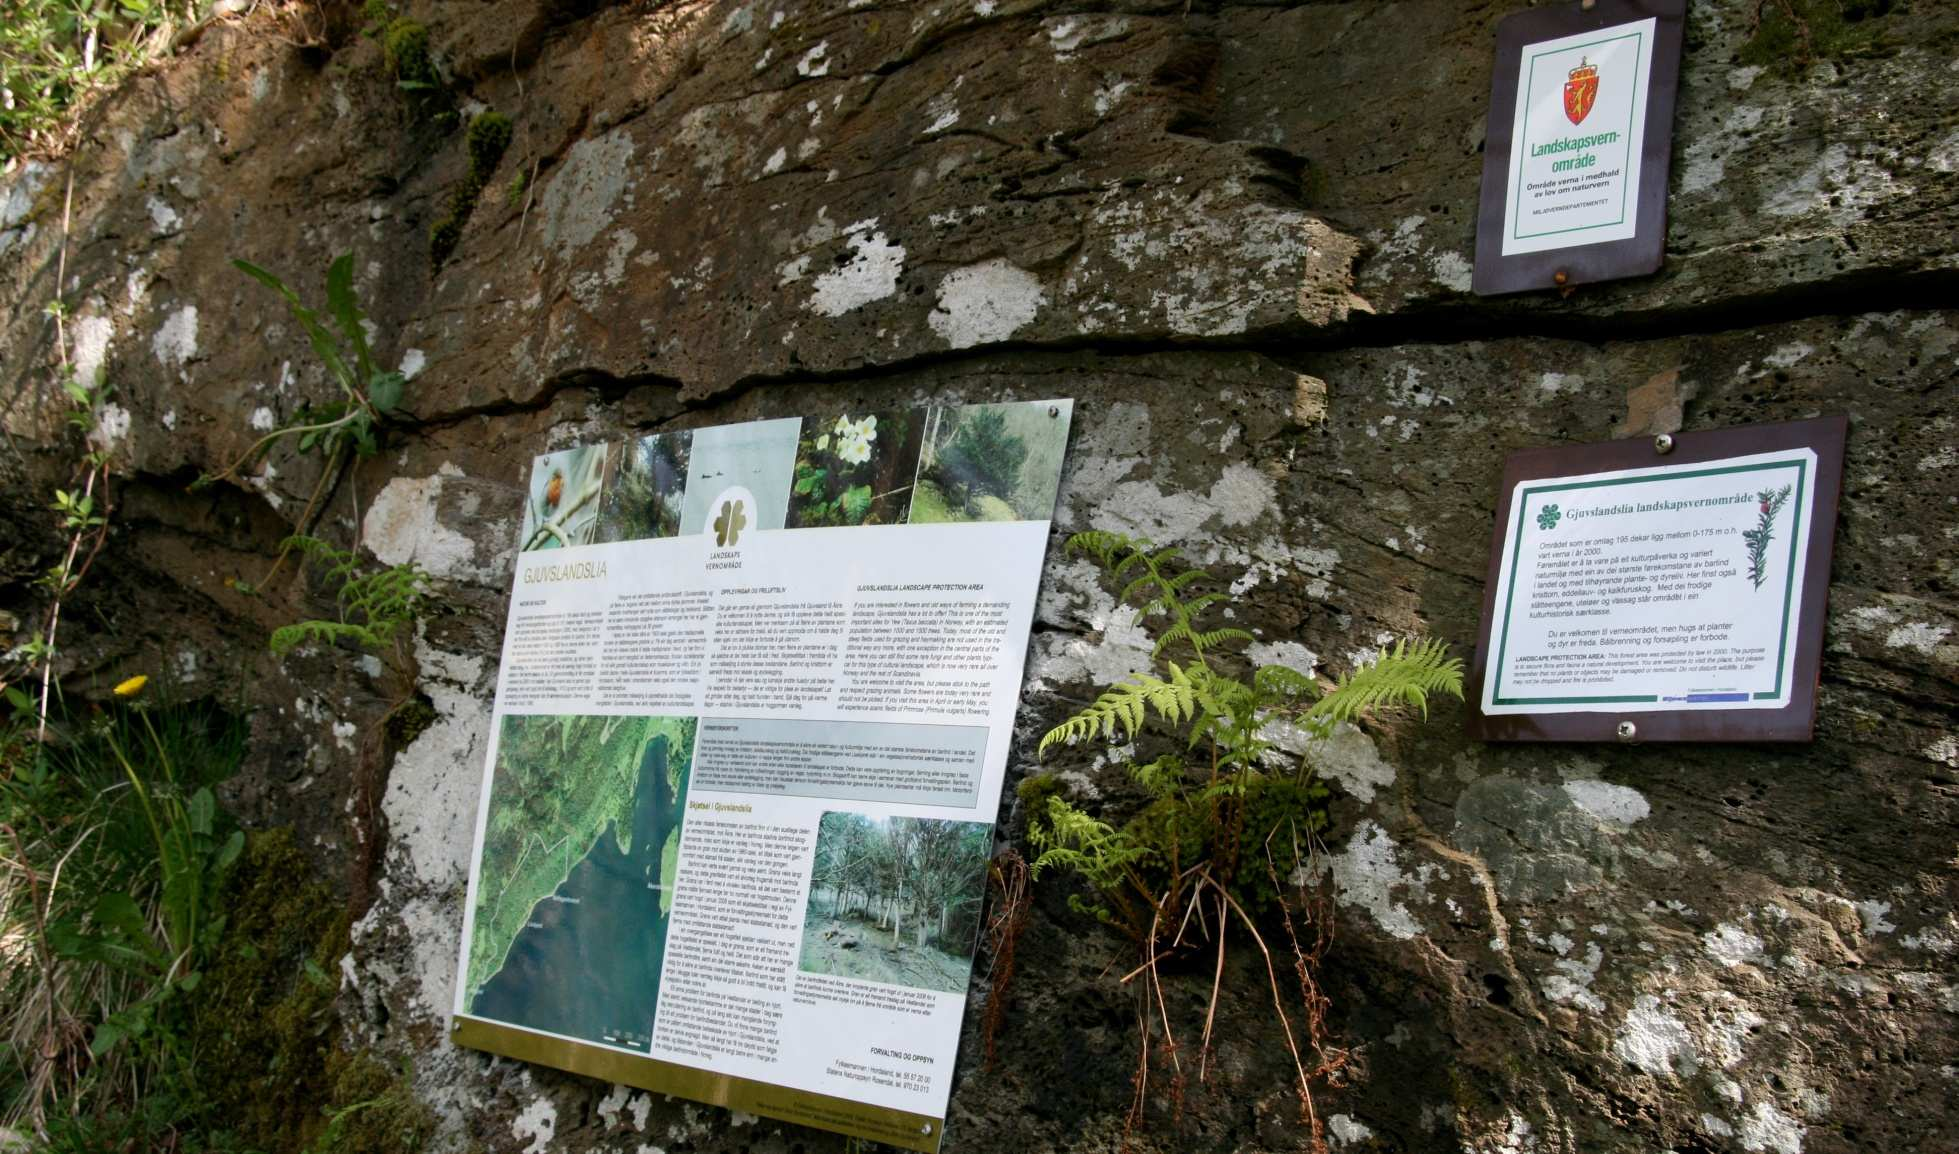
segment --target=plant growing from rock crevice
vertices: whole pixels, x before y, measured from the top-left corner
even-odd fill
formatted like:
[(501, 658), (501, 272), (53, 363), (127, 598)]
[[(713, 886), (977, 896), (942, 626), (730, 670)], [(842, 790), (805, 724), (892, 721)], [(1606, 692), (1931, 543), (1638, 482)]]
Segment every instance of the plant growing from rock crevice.
[(227, 480), (238, 481), (241, 471), (282, 440), (291, 438), (300, 454), (318, 449), (325, 459), (320, 478), (295, 526), (295, 536), (283, 546), (270, 571), (256, 584), (262, 588), (277, 572), (295, 541), (306, 537), (316, 514), (351, 460), (377, 454), (386, 425), (399, 409), (407, 379), (402, 372), (381, 370), (374, 361), (364, 323), (366, 319), (354, 292), (351, 252), (334, 259), (327, 273), (327, 310), (333, 329), (277, 275), (245, 260), (233, 260), (235, 267), (281, 295), (341, 395), (330, 402), (302, 405), (292, 422), (262, 436), (221, 470), (198, 477), (193, 489)]
[(510, 119), (501, 113), (491, 111), (475, 116), (464, 133), (469, 162), (464, 178), (450, 192), (443, 216), (430, 228), (431, 261), (438, 269), (453, 252), (468, 221), (512, 139), (513, 129)]
[[(1092, 555), (1121, 586), (1118, 599), (1157, 627), (1152, 659), (1161, 670), (1135, 673), (1042, 737), (1040, 753), (1096, 738), (1155, 744), (1176, 738), (1163, 753), (1129, 763), (1129, 776), (1149, 800), (1121, 825), (1103, 820), (1066, 800), (1055, 777), (1033, 777), (1022, 784), (1035, 877), (1055, 867), (1077, 873), (1089, 891), (1070, 895), (1071, 906), (1121, 930), (1137, 944), (1137, 965), (1120, 979), (1137, 998), (1139, 1037), (1130, 1128), (1143, 1121), (1154, 1066), (1167, 1058), (1173, 1105), (1186, 1086), (1186, 1064), (1165, 995), (1161, 963), (1168, 958), (1215, 951), (1211, 996), (1196, 1049), (1196, 1077), (1206, 1080), (1229, 941), (1238, 930), (1260, 953), (1294, 1069), (1294, 1087), (1313, 1150), (1325, 1150), (1324, 1125), (1313, 1102), (1313, 1084), (1340, 1085), (1353, 1058), (1329, 1040), (1316, 971), (1332, 939), (1332, 909), (1321, 886), (1317, 849), (1328, 823), (1327, 790), (1309, 762), (1278, 744), (1284, 726), (1323, 739), (1338, 725), (1403, 707), (1423, 712), (1434, 694), (1462, 695), (1462, 666), (1438, 640), (1402, 641), (1330, 686), (1285, 665), (1262, 665), (1235, 677), (1230, 649), (1253, 639), (1242, 628), (1204, 628), (1205, 612), (1231, 600), (1225, 593), (1199, 590), (1208, 574), (1178, 564), (1178, 550), (1111, 533), (1087, 532), (1071, 537), (1067, 548)], [(1298, 1000), (1286, 998), (1280, 969), (1292, 972)]]

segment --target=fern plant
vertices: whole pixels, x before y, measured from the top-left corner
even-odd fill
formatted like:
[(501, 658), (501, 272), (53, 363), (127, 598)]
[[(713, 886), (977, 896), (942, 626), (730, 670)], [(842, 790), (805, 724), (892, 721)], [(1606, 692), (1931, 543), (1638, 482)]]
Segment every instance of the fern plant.
[(412, 562), (367, 572), (355, 550), (344, 550), (317, 538), (295, 535), (284, 546), (323, 565), (322, 581), (336, 588), (337, 617), (333, 619), (308, 619), (283, 626), (273, 631), (268, 646), (279, 656), (308, 641), (333, 646), (346, 641), (383, 659), (405, 684), (413, 685), (413, 676), (404, 645), (404, 633), (422, 613), (429, 593), (429, 574)]
[[(1092, 556), (1119, 586), (1119, 599), (1154, 627), (1153, 670), (1131, 674), (1043, 736), (1039, 754), (1093, 740), (1128, 742), (1169, 739), (1170, 749), (1127, 770), (1148, 803), (1122, 825), (1106, 821), (1068, 802), (1054, 776), (1035, 776), (1022, 784), (1035, 877), (1052, 868), (1074, 872), (1089, 892), (1071, 894), (1070, 905), (1122, 930), (1137, 943), (1140, 964), (1122, 981), (1137, 984), (1141, 1033), (1130, 1126), (1142, 1120), (1155, 1047), (1170, 1056), (1172, 1097), (1180, 1096), (1186, 1080), (1157, 966), (1163, 958), (1201, 948), (1215, 949), (1221, 981), (1228, 926), (1241, 926), (1263, 955), (1297, 1072), (1296, 1091), (1315, 1151), (1326, 1147), (1310, 1088), (1314, 1081), (1335, 1081), (1348, 1061), (1348, 1052), (1327, 1044), (1314, 968), (1330, 940), (1331, 920), (1323, 895), (1292, 891), (1295, 876), (1312, 876), (1311, 860), (1328, 822), (1328, 792), (1309, 761), (1278, 744), (1287, 729), (1324, 739), (1337, 725), (1404, 709), (1426, 714), (1431, 697), (1462, 695), (1463, 663), (1435, 639), (1403, 640), (1329, 685), (1284, 665), (1262, 665), (1241, 676), (1231, 647), (1249, 642), (1252, 635), (1235, 627), (1204, 628), (1205, 612), (1230, 601), (1229, 595), (1205, 588), (1208, 573), (1181, 563), (1179, 550), (1112, 533), (1087, 531), (1069, 539), (1068, 549)], [(1301, 1056), (1265, 937), (1276, 915), (1292, 947), (1309, 1059)], [(1205, 1075), (1219, 988), (1215, 983), (1199, 1049), (1198, 1078)], [(1314, 937), (1302, 944), (1294, 916), (1302, 913)]]

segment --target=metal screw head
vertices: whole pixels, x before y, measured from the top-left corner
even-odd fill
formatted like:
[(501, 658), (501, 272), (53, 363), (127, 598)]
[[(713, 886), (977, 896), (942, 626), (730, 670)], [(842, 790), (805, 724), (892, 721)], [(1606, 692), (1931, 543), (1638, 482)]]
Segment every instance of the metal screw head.
[(1618, 739), (1622, 742), (1631, 742), (1637, 737), (1637, 730), (1635, 724), (1629, 720), (1623, 720), (1618, 723), (1616, 731)]
[(1554, 283), (1559, 286), (1565, 285), (1569, 279), (1568, 273), (1564, 270), (1557, 270), (1554, 274)]
[(1663, 455), (1671, 452), (1674, 446), (1674, 439), (1670, 434), (1662, 433), (1655, 436), (1653, 442), (1653, 446), (1655, 453)]
[(1048, 415), (1052, 418), (1058, 418), (1059, 414), (1059, 410), (1058, 406), (1050, 406), (1048, 410)]

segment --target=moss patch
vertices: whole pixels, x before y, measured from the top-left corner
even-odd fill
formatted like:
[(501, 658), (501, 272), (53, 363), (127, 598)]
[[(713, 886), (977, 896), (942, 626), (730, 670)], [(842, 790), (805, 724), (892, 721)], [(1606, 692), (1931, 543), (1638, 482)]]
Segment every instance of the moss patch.
[(1738, 55), (1744, 65), (1800, 67), (1818, 59), (1833, 59), (1876, 54), (1884, 49), (1882, 20), (1898, 7), (1896, 0), (1770, 0), (1762, 7), (1760, 24)]
[(466, 146), (470, 164), (463, 180), (451, 190), (444, 215), (430, 228), (430, 247), (432, 263), (439, 268), (453, 252), (460, 240), (462, 230), (512, 139), (513, 127), (509, 117), (494, 111), (481, 114), (471, 121), (466, 132)]
[(415, 89), (438, 87), (440, 79), (430, 49), (430, 38), (427, 26), (403, 16), (390, 22), (383, 31), (382, 42), (387, 61), (398, 83), (404, 87)]
[(207, 971), (195, 1003), (191, 1035), (201, 1080), (211, 1097), (214, 1118), (251, 1149), (298, 1150), (321, 1125), (321, 1106), (329, 1100), (328, 1060), (333, 1048), (337, 960), (348, 949), (348, 919), (343, 906), (284, 830), (254, 834), (222, 890), (226, 944)]
[(316, 1154), (412, 1154), (424, 1145), (434, 1126), (433, 1114), (412, 1095), (412, 1078), (365, 1051), (349, 1052), (335, 1045), (340, 1025), (335, 1006), (339, 960), (349, 949), (349, 918), (343, 903), (294, 844), (289, 830), (254, 833), (224, 886), (225, 946), (198, 988), (190, 1033), (206, 1103), (203, 1111), (238, 1149)]
[(431, 702), (424, 696), (418, 695), (404, 702), (389, 714), (384, 723), (386, 735), (391, 749), (399, 751), (410, 745), (436, 721), (438, 716)]

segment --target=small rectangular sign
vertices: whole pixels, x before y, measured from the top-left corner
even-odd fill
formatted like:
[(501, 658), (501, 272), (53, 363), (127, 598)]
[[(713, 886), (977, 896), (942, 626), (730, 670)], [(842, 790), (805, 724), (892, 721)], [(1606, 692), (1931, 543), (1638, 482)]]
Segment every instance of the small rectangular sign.
[(1473, 732), (1486, 739), (1805, 740), (1810, 736), (1835, 506), (1840, 486), (1845, 420), (1829, 419), (1678, 435), (1663, 455), (1648, 439), (1514, 454), (1507, 462), (1475, 667)]
[(1654, 272), (1663, 258), (1666, 190), (1674, 98), (1677, 87), (1684, 0), (1601, 0), (1590, 9), (1575, 5), (1521, 12), (1500, 24), (1485, 163), (1473, 290), (1485, 295), (1591, 282)]

